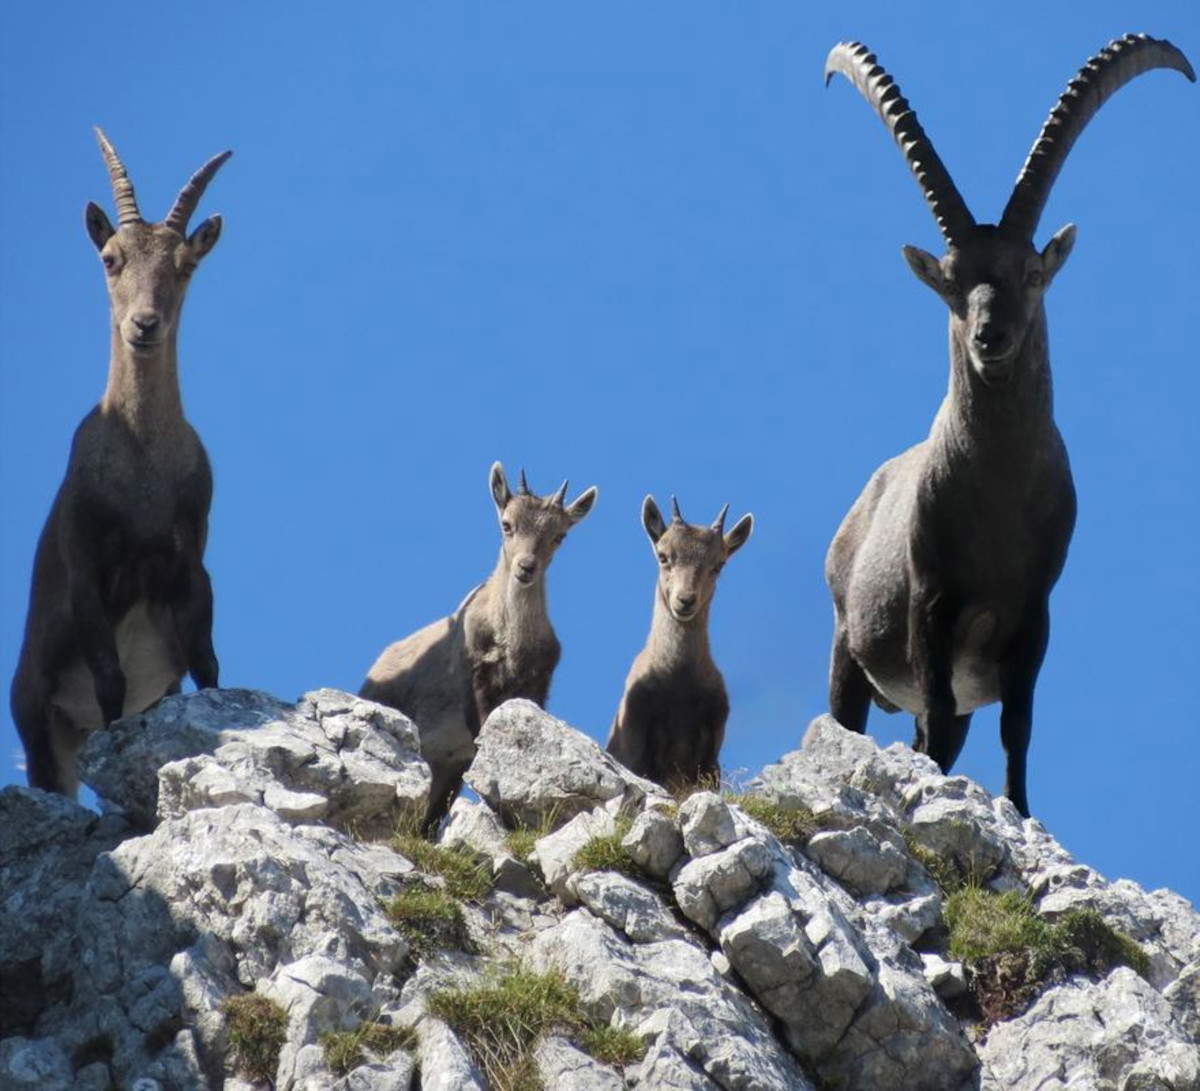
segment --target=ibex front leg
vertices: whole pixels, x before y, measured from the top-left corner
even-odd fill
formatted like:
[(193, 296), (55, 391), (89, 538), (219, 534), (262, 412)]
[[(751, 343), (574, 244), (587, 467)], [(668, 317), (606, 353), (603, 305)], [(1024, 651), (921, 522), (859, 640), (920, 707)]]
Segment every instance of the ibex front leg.
[(126, 693), (126, 680), (121, 667), (113, 625), (105, 609), (100, 590), (100, 574), (97, 570), (98, 562), (94, 556), (97, 529), (94, 524), (80, 525), (80, 520), (72, 520), (66, 528), (63, 552), (68, 574), (68, 589), (75, 637), (81, 654), (93, 677), (96, 698), (104, 725), (110, 724), (122, 716)]
[(1005, 794), (1023, 817), (1030, 815), (1026, 792), (1026, 759), (1031, 733), (1033, 696), (1036, 682), (1048, 643), (1049, 627), (1048, 603), (1044, 597), (1035, 605), (1031, 607), (1002, 667), (1001, 680), (1001, 736), (1007, 758)]
[(917, 717), (914, 750), (928, 754), (945, 773), (952, 767), (962, 747), (970, 720), (970, 715), (958, 716), (952, 685), (954, 623), (958, 608), (943, 592), (926, 584), (913, 587), (909, 613), (909, 658), (915, 683), (923, 701), (924, 712)]
[(210, 578), (199, 557), (194, 555), (188, 563), (184, 593), (175, 603), (173, 609), (178, 636), (186, 657), (187, 668), (198, 689), (216, 688), (218, 684), (219, 668), (212, 641), (213, 597)]

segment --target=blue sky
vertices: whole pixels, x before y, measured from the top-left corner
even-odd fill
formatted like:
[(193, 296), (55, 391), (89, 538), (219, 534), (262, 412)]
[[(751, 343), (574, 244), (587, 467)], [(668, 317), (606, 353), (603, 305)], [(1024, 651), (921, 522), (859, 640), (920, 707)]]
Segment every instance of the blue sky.
[[(181, 369), (185, 406), (215, 465), (210, 551), (223, 682), (292, 697), (323, 684), (355, 689), (382, 646), (449, 611), (493, 567), (499, 538), (485, 477), (492, 460), (527, 469), (533, 488), (600, 486), (594, 513), (572, 533), (548, 574), (552, 616), (564, 647), (549, 707), (602, 740), (649, 622), (655, 564), (638, 519), (642, 495), (676, 493), (689, 519), (754, 511), (756, 534), (723, 574), (712, 618), (714, 648), (732, 697), (723, 766), (751, 771), (796, 745), (809, 719), (825, 709), (831, 609), (821, 570), (828, 539), (876, 465), (925, 435), (946, 385), (945, 308), (903, 265), (903, 243), (940, 251), (939, 235), (901, 158), (869, 108), (844, 80), (822, 90), (822, 59), (838, 39), (865, 40), (902, 85), (978, 219), (993, 221), (1050, 106), (1086, 56), (1129, 29), (1171, 39), (1200, 64), (1200, 10), (1193, 2), (1084, 5), (701, 4), (343, 5), (123, 5), (118, 27), (100, 24), (94, 6), (10, 9), (0, 41), (0, 498), (0, 676), (7, 685), (17, 657), (34, 543), (63, 470), (72, 429), (102, 393), (109, 321), (100, 267), (81, 222), (85, 201), (113, 204), (91, 125), (102, 124), (128, 165), (144, 212), (161, 218), (186, 176), (219, 149), (235, 149), (199, 211), (225, 215), (224, 235), (195, 278), (183, 319)], [(1137, 79), (1100, 111), (1068, 160), (1041, 221), (1039, 244), (1067, 220), (1079, 225), (1077, 247), (1047, 296), (1058, 420), (1071, 454), (1081, 508), (1072, 550), (1052, 605), (1052, 638), (1037, 695), (1029, 788), (1032, 809), (1083, 862), (1200, 900), (1200, 857), (1192, 845), (1200, 755), (1195, 677), (1199, 634), (1196, 307), (1200, 90), (1171, 71)], [(995, 709), (978, 714), (957, 769), (998, 792), (1003, 763)], [(19, 743), (6, 714), (0, 721), (0, 782), (19, 780)], [(868, 731), (882, 742), (911, 738), (911, 720), (872, 711)]]

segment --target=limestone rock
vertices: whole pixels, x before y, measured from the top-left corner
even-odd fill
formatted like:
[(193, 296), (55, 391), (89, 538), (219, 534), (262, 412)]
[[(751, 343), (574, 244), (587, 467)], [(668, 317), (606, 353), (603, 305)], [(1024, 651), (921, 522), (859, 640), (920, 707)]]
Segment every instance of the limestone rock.
[(464, 779), (510, 825), (538, 826), (543, 819), (554, 817), (559, 823), (614, 799), (631, 812), (639, 809), (647, 798), (667, 798), (660, 787), (626, 770), (591, 739), (547, 713), (531, 701), (519, 699), (507, 701), (489, 715), (476, 740), (477, 754)]
[(636, 817), (622, 842), (635, 862), (649, 875), (658, 879), (665, 879), (684, 851), (682, 837), (676, 823), (659, 809), (649, 807)]
[(247, 802), (262, 804), (292, 823), (323, 821), (363, 834), (388, 832), (399, 821), (424, 815), (431, 777), (420, 755), (416, 726), (399, 712), (339, 691), (324, 689), (306, 695), (291, 706), (265, 694), (244, 690), (207, 690), (165, 699), (146, 712), (120, 720), (107, 729), (93, 733), (80, 756), (81, 776), (100, 796), (120, 806), (143, 828), (194, 809)]

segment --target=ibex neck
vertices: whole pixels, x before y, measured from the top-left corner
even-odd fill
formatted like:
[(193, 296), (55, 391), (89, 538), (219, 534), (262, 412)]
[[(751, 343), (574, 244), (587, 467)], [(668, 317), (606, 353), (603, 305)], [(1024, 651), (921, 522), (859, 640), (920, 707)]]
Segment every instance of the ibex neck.
[(520, 643), (524, 637), (535, 638), (549, 628), (544, 568), (531, 584), (521, 585), (513, 577), (502, 549), (500, 556), (489, 582), (489, 613), (495, 632), (505, 632), (507, 643)]
[(1011, 379), (1001, 386), (987, 386), (972, 367), (961, 330), (952, 321), (950, 329), (950, 377), (948, 394), (939, 413), (935, 430), (940, 429), (946, 439), (979, 448), (980, 444), (1004, 446), (1010, 439), (1023, 449), (1030, 449), (1029, 438), (1054, 428), (1052, 383), (1048, 355), (1045, 317), (1043, 312), (1034, 318), (1015, 360)]
[(108, 380), (100, 405), (102, 413), (118, 415), (134, 433), (149, 439), (172, 431), (184, 418), (179, 388), (175, 332), (171, 332), (167, 339), (152, 353), (134, 353), (125, 342), (118, 330), (113, 329)]
[(685, 666), (706, 666), (712, 663), (708, 631), (709, 604), (705, 605), (691, 621), (681, 622), (674, 617), (664, 600), (661, 590), (656, 587), (651, 629), (647, 645), (651, 660), (658, 669), (670, 670)]

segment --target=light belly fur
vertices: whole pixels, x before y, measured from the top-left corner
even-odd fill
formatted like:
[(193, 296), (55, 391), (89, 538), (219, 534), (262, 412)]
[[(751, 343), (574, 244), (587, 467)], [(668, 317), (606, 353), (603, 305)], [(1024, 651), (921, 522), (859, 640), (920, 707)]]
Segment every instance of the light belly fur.
[[(162, 618), (157, 624), (146, 602), (135, 605), (116, 626), (115, 635), (119, 660), (127, 685), (123, 716), (141, 712), (163, 696), (166, 691), (180, 679), (182, 671), (173, 652), (176, 641), (173, 631), (164, 632), (163, 628), (172, 624), (169, 617)], [(90, 669), (82, 659), (77, 659), (60, 672), (51, 701), (78, 729), (89, 730), (102, 726), (102, 714), (96, 699), (94, 678)]]
[[(952, 673), (952, 684), (957, 714), (962, 715), (1000, 700), (999, 670), (996, 665), (973, 655), (963, 655), (955, 658)], [(914, 715), (922, 715), (926, 709), (924, 699), (910, 677), (891, 679), (880, 678), (865, 671), (870, 682), (889, 702)]]

